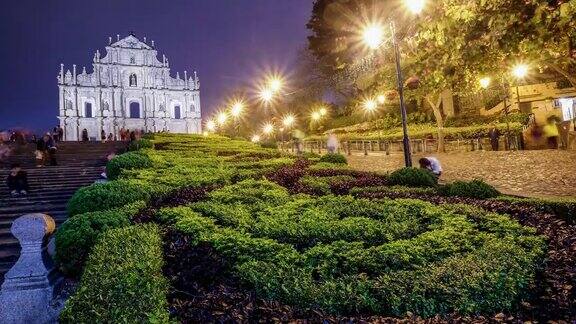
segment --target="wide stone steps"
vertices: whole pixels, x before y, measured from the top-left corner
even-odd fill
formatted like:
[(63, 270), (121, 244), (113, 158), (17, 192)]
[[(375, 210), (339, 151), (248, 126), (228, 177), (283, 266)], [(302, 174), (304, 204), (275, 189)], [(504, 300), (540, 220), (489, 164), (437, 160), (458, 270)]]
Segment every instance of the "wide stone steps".
[[(64, 142), (58, 144), (57, 160), (58, 166), (35, 167), (34, 145), (14, 147), (11, 155), (0, 162), (0, 284), (3, 280), (4, 275), (17, 260), (20, 252), (20, 247), (16, 238), (11, 235), (10, 228), (13, 221), (24, 214), (35, 213), (42, 213), (51, 216), (59, 227), (67, 218), (66, 208), (69, 198), (80, 188), (92, 184), (99, 178), (104, 169), (107, 154), (122, 151), (126, 147), (126, 143), (116, 142), (103, 144), (94, 142), (88, 143)], [(27, 196), (11, 196), (4, 179), (9, 175), (9, 166), (13, 163), (21, 163), (28, 175), (30, 189)]]

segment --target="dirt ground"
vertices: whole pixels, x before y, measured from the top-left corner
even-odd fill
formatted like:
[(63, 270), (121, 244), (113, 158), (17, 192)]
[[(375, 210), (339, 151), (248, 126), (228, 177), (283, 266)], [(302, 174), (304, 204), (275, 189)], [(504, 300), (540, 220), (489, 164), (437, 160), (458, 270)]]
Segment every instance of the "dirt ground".
[[(476, 178), (481, 179), (491, 184), (504, 193), (508, 194), (531, 197), (576, 197), (576, 151), (548, 150), (539, 151), (480, 151), (425, 155), (439, 158), (444, 171), (441, 181), (450, 182), (456, 180), (471, 180)], [(349, 163), (354, 169), (367, 171), (390, 172), (403, 166), (403, 156), (399, 154), (392, 154), (388, 156), (379, 152), (364, 156), (360, 151), (348, 157)], [(414, 166), (423, 155), (414, 155)]]

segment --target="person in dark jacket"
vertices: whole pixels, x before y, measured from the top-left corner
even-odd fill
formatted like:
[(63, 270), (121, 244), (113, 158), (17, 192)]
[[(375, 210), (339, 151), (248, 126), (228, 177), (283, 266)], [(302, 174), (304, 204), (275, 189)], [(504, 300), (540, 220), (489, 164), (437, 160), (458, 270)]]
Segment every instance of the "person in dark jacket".
[(52, 166), (56, 166), (57, 164), (56, 157), (56, 153), (57, 149), (56, 144), (53, 138), (48, 134), (44, 135), (44, 140), (46, 144), (47, 153), (50, 165)]
[(87, 142), (89, 141), (88, 132), (86, 128), (85, 127), (82, 131), (82, 140), (83, 142)]
[(495, 125), (492, 125), (492, 127), (489, 131), (488, 134), (490, 139), (491, 145), (493, 151), (498, 151), (499, 149), (499, 139), (501, 135), (500, 131), (497, 129)]
[(26, 195), (29, 190), (28, 180), (26, 172), (22, 170), (20, 164), (13, 164), (10, 173), (7, 178), (7, 185), (11, 194), (15, 196), (18, 195)]

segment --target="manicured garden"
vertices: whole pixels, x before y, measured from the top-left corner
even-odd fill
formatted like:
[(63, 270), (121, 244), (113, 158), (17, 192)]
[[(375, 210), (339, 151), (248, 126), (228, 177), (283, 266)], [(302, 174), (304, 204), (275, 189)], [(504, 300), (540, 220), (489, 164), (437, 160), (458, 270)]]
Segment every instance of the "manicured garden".
[(63, 273), (80, 281), (61, 316), (62, 322), (170, 322), (330, 320), (387, 320), (437, 317), (444, 320), (475, 319), (567, 320), (576, 317), (573, 285), (576, 260), (576, 201), (527, 200), (504, 196), (482, 181), (460, 182), (438, 187), (431, 175), (419, 169), (402, 169), (388, 175), (354, 171), (348, 168), (342, 155), (295, 157), (251, 143), (215, 136), (190, 136), (162, 134), (142, 143), (136, 150), (116, 157), (107, 166), (112, 181), (80, 189), (69, 202), (70, 218), (56, 234), (57, 264)]

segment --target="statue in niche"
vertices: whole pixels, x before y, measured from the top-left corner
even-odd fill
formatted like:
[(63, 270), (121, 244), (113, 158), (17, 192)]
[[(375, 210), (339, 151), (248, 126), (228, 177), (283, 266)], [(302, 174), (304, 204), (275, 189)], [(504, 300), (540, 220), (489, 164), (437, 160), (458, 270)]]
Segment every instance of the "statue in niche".
[(107, 101), (104, 101), (102, 105), (103, 109), (103, 111), (108, 111), (109, 113), (109, 105)]
[(65, 108), (66, 110), (70, 110), (74, 109), (72, 107), (72, 101), (68, 99), (66, 99), (65, 102)]
[(164, 104), (160, 104), (159, 108), (159, 112), (166, 112), (166, 109)]

